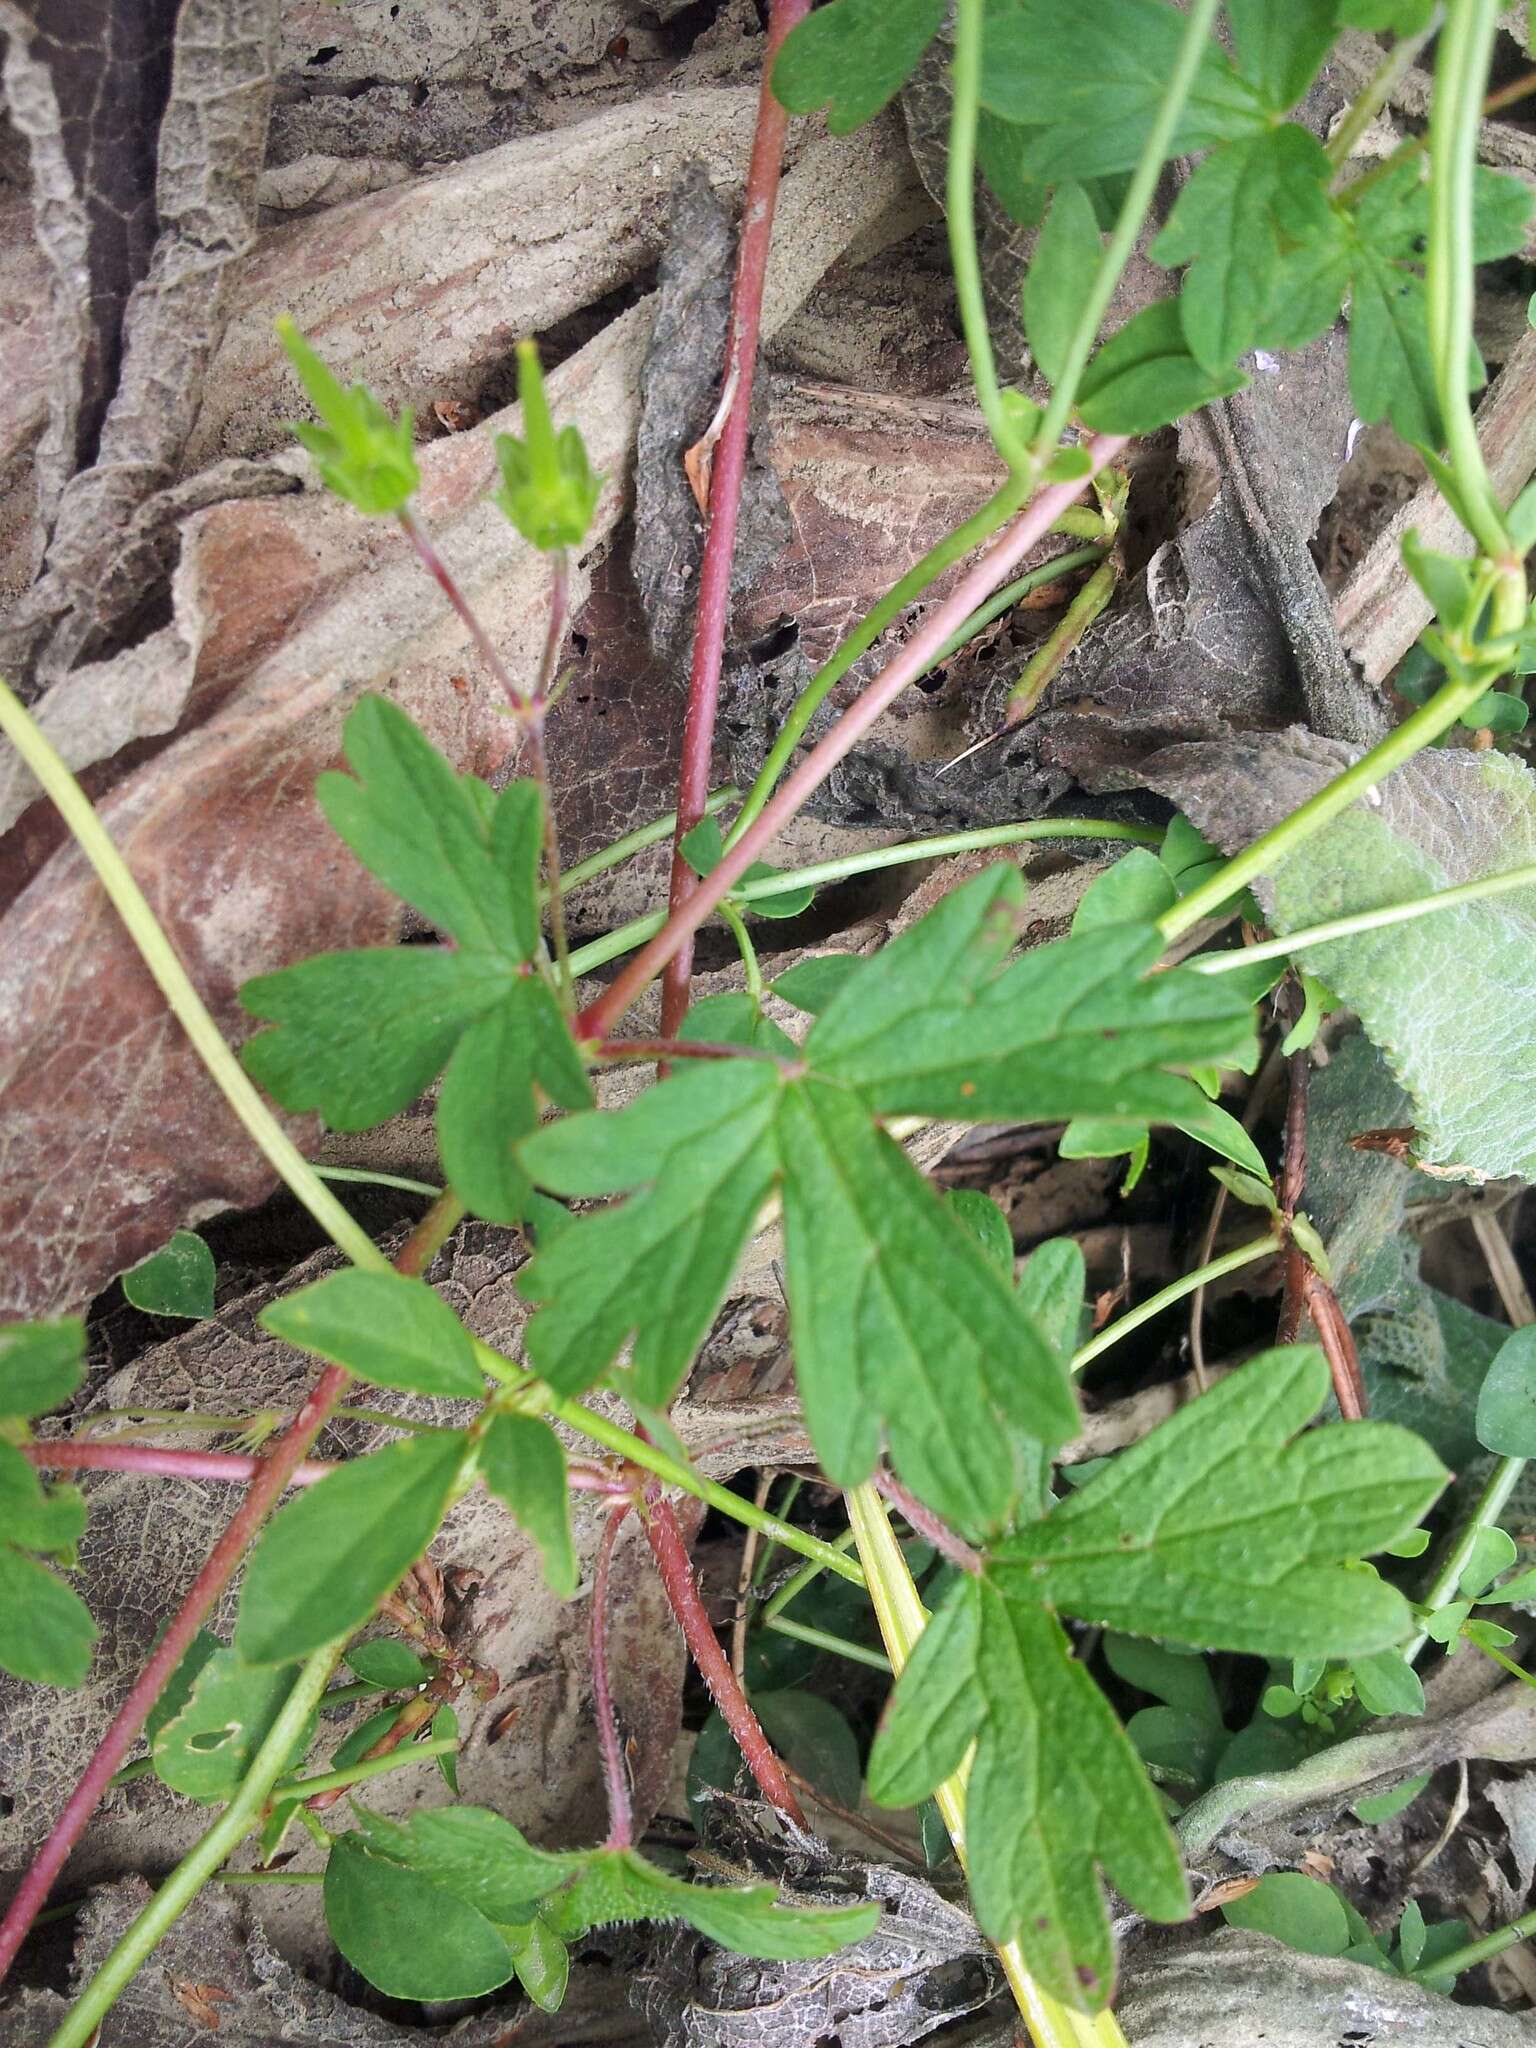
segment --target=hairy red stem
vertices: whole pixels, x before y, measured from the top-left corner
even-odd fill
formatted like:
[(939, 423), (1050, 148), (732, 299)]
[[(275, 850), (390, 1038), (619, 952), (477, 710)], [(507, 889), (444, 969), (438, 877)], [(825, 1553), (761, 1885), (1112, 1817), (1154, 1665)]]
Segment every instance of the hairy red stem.
[(983, 1562), (982, 1555), (966, 1543), (889, 1472), (877, 1469), (872, 1479), (876, 1490), (899, 1511), (915, 1534), (929, 1542), (944, 1559), (958, 1569), (972, 1575), (980, 1574)]
[(666, 1595), (696, 1666), (766, 1800), (804, 1829), (805, 1815), (780, 1762), (735, 1675), (706, 1613), (676, 1514), (657, 1485), (647, 1486), (644, 1498), (644, 1521)]
[[(788, 118), (769, 86), (774, 62), (785, 36), (809, 11), (810, 0), (771, 0), (752, 153), (748, 172), (724, 364), (724, 386), (735, 390), (714, 455), (680, 766), (669, 905), (674, 912), (687, 900), (698, 879), (681, 852), (681, 843), (706, 812), (735, 543), (750, 431), (752, 392), (767, 263)], [(690, 931), (668, 961), (662, 991), (662, 1034), (674, 1037), (688, 1006), (693, 951)]]
[[(131, 1443), (49, 1440), (22, 1445), (23, 1454), (39, 1469), (127, 1471), (177, 1478), (250, 1483), (263, 1473), (270, 1462), (264, 1456), (159, 1447)], [(297, 1465), (287, 1477), (288, 1485), (301, 1486), (312, 1484), (339, 1468), (330, 1461), (307, 1461)]]
[(0, 1983), (5, 1976), (32, 1923), (83, 1830), (137, 1738), (150, 1711), (235, 1570), (263, 1520), (293, 1476), (352, 1377), (345, 1368), (327, 1366), (289, 1426), (268, 1455), (257, 1461), (261, 1468), (85, 1768), (50, 1833), (27, 1870), (0, 1923)]
[(1087, 488), (1092, 476), (1115, 458), (1128, 437), (1101, 435), (1087, 444), (1091, 467), (1087, 476), (1048, 487), (1005, 530), (944, 602), (934, 608), (876, 678), (786, 780), (755, 821), (697, 888), (672, 912), (665, 927), (627, 965), (600, 997), (584, 1008), (576, 1021), (576, 1035), (585, 1039), (604, 1038), (633, 1001), (691, 937), (727, 893), (908, 684), (927, 670), (953, 633), (1007, 579), (1016, 565)]
[(599, 1542), (591, 1598), (591, 1660), (595, 1714), (606, 1783), (610, 1825), (606, 1847), (623, 1849), (632, 1846), (633, 1818), (628, 1776), (621, 1748), (608, 1671), (606, 1636), (612, 1555), (621, 1523), (632, 1502), (628, 1500), (608, 1512)]

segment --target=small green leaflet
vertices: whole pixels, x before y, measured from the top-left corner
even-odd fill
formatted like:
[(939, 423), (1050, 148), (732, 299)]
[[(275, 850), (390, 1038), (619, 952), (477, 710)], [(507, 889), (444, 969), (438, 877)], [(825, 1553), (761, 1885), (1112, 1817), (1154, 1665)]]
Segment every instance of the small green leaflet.
[[(62, 1578), (27, 1552), (38, 1552), (71, 1562), (87, 1516), (83, 1497), (75, 1486), (59, 1485), (45, 1491), (37, 1471), (16, 1447), (0, 1442), (0, 1668), (31, 1682), (64, 1687), (78, 1686), (86, 1676), (97, 1631), (86, 1606)], [(48, 1325), (21, 1326), (23, 1330), (49, 1329)], [(63, 1345), (65, 1334), (49, 1343)], [(58, 1361), (46, 1361), (51, 1372)]]
[[(256, 1666), (245, 1664), (231, 1648), (216, 1647), (193, 1676), (186, 1697), (175, 1712), (157, 1725), (150, 1748), (155, 1774), (169, 1787), (205, 1805), (224, 1804), (233, 1797), (292, 1689), (297, 1670), (292, 1664)], [(314, 1722), (296, 1742), (287, 1769), (297, 1768), (313, 1739)]]
[[(1153, 259), (1170, 267), (1190, 264), (1178, 301), (1182, 334), (1197, 362), (1210, 374), (1221, 375), (1249, 348), (1292, 346), (1313, 338), (1312, 332), (1296, 335), (1295, 312), (1284, 260), (1290, 249), (1327, 238), (1333, 221), (1326, 193), (1333, 168), (1316, 137), (1292, 122), (1216, 149), (1202, 162), (1180, 193), (1169, 220), (1153, 246)], [(1337, 301), (1322, 314), (1325, 327), (1337, 310)]]
[(1011, 1283), (1014, 1276), (1015, 1250), (1007, 1217), (996, 1201), (978, 1190), (959, 1188), (948, 1191), (946, 1201), (951, 1213), (961, 1222), (989, 1259)]
[(945, 18), (944, 0), (833, 0), (800, 22), (787, 37), (774, 66), (771, 88), (782, 105), (792, 113), (808, 114), (826, 105), (828, 130), (834, 134), (848, 133), (873, 117), (906, 83)]
[(632, 1851), (606, 1849), (552, 1855), (533, 1848), (509, 1822), (484, 1809), (456, 1807), (417, 1813), (403, 1826), (361, 1809), (362, 1835), (345, 1835), (336, 1843), (326, 1874), (326, 1919), (339, 1948), (375, 1985), (395, 1996), (422, 1999), (472, 1996), (508, 1981), (521, 1954), (559, 1975), (550, 1942), (573, 1938), (595, 1925), (634, 1920), (686, 1921), (739, 1954), (791, 1958), (823, 1956), (873, 1931), (879, 1908), (803, 1909), (780, 1904), (771, 1886), (736, 1889), (695, 1886), (661, 1872)]
[(214, 1314), (216, 1266), (207, 1244), (195, 1233), (178, 1230), (164, 1247), (122, 1276), (123, 1293), (131, 1305), (148, 1314), (203, 1319)]
[(1271, 0), (1227, 0), (1227, 11), (1241, 76), (1251, 85), (1268, 111), (1283, 115), (1303, 97), (1332, 45), (1336, 31), (1339, 0), (1288, 0), (1280, 7)]
[(495, 453), (503, 481), (493, 500), (517, 532), (535, 547), (546, 552), (580, 546), (585, 539), (600, 495), (601, 479), (593, 473), (581, 433), (573, 423), (555, 431), (543, 380), (536, 343), (526, 338), (517, 343), (519, 401), (524, 431), (522, 438), (504, 432), (495, 436)]
[(1234, 367), (1209, 372), (1192, 354), (1182, 328), (1179, 300), (1160, 300), (1135, 315), (1101, 347), (1089, 365), (1079, 387), (1078, 410), (1085, 423), (1096, 431), (1137, 435), (1147, 434), (1206, 404), (1244, 388), (1249, 379)]
[(463, 1431), (408, 1437), (350, 1463), (305, 1490), (278, 1512), (259, 1540), (246, 1569), (234, 1646), (252, 1664), (289, 1662), (361, 1627), (428, 1545), (446, 1510), (468, 1443)]
[[(680, 850), (697, 875), (706, 876), (717, 866), (724, 853), (724, 838), (718, 817), (710, 815), (701, 820), (682, 840)], [(781, 893), (754, 900), (743, 906), (749, 914), (772, 919), (788, 919), (800, 915), (814, 899), (814, 887), (800, 884)], [(779, 872), (768, 863), (755, 862), (748, 867), (740, 878), (743, 883), (764, 881)]]
[(1357, 1423), (1306, 1429), (1330, 1390), (1327, 1366), (1315, 1346), (1294, 1346), (1262, 1354), (1128, 1451), (1039, 1522), (1021, 1527), (997, 1549), (989, 1566), (998, 1583), (1077, 1617), (1124, 1632), (1164, 1637), (1193, 1646), (1275, 1656), (1342, 1656), (1388, 1648), (1411, 1633), (1411, 1617), (1401, 1593), (1346, 1562), (1380, 1548), (1414, 1526), (1444, 1486), (1448, 1474), (1423, 1441), (1395, 1424)]
[(84, 1374), (85, 1328), (81, 1318), (70, 1316), (0, 1327), (0, 1417), (32, 1418), (60, 1405), (77, 1389)]
[(249, 1039), (241, 1057), (254, 1077), (289, 1110), (317, 1109), (335, 1129), (363, 1129), (404, 1108), (448, 1065), (437, 1117), (445, 1167), (465, 1202), (493, 1221), (521, 1221), (529, 1191), (512, 1158), (512, 1143), (538, 1121), (540, 1095), (565, 1108), (587, 1107), (592, 1098), (584, 1069), (548, 985), (532, 966), (539, 942), (537, 877), (542, 841), (541, 800), (536, 785), (517, 781), (498, 797), (474, 777), (458, 775), (396, 705), (367, 694), (349, 714), (343, 739), (353, 775), (326, 774), (316, 788), (327, 818), (370, 870), (454, 940), (453, 949), (397, 948), (321, 955), (243, 986), (245, 1008), (274, 1026)]
[(1058, 186), (1025, 276), (1022, 299), (1025, 332), (1038, 369), (1054, 385), (1064, 375), (1068, 348), (1098, 268), (1102, 247), (1093, 206), (1082, 186), (1069, 181)]
[(563, 1447), (549, 1424), (533, 1416), (503, 1413), (493, 1416), (480, 1443), (480, 1468), (488, 1489), (502, 1501), (518, 1524), (539, 1546), (547, 1585), (563, 1600), (574, 1596), (580, 1576), (570, 1530), (566, 1460)]
[(378, 1637), (351, 1646), (345, 1654), (344, 1661), (357, 1677), (390, 1691), (419, 1687), (431, 1677), (431, 1670), (418, 1655), (401, 1642), (389, 1637)]
[[(1113, 7), (1083, 7), (1080, 0), (1004, 0), (987, 15), (982, 104), (1000, 117), (1032, 128), (1024, 159), (1030, 172), (1050, 184), (1132, 170), (1137, 162), (1165, 94), (1186, 26), (1179, 11), (1162, 0), (1117, 0)], [(1176, 156), (1268, 126), (1260, 100), (1212, 40), (1205, 50), (1170, 146)]]
[(1193, 1645), (1279, 1655), (1345, 1655), (1387, 1648), (1412, 1627), (1403, 1596), (1347, 1562), (1410, 1529), (1444, 1484), (1445, 1470), (1419, 1440), (1389, 1424), (1338, 1424), (1298, 1435), (1328, 1394), (1328, 1367), (1315, 1347), (1289, 1347), (1259, 1357), (996, 1548), (980, 1577), (960, 1577), (922, 1637), (900, 1681), (869, 1760), (870, 1793), (883, 1804), (912, 1805), (958, 1767), (973, 1739), (978, 1744), (968, 1797), (973, 1902), (984, 1930), (997, 1940), (1016, 1939), (1045, 1988), (1071, 2003), (1102, 2004), (1109, 1987), (1113, 1948), (1093, 1870), (1099, 1864), (1130, 1902), (1152, 1918), (1177, 1919), (1188, 1910), (1181, 1868), (1155, 1792), (1101, 1693), (1074, 1658), (1055, 1613)]
[(921, 1636), (871, 1751), (867, 1776), (871, 1797), (888, 1806), (913, 1806), (958, 1768), (973, 1740), (977, 1749), (967, 1792), (970, 1898), (982, 1929), (996, 1940), (1018, 1940), (1031, 1973), (1046, 1991), (1074, 2006), (1101, 2007), (1111, 1988), (1114, 1960), (1111, 1934), (1095, 1872), (1099, 1865), (1128, 1902), (1155, 1920), (1181, 1920), (1190, 1910), (1182, 1866), (1157, 1793), (1102, 1693), (1072, 1652), (1059, 1622), (1030, 1597), (1012, 1599), (987, 1579), (961, 1576)]
[(1491, 1363), (1479, 1394), (1476, 1415), (1476, 1436), (1484, 1448), (1503, 1456), (1536, 1458), (1536, 1325), (1516, 1330), (1504, 1343)]
[(413, 409), (406, 407), (396, 422), (362, 383), (345, 389), (291, 321), (284, 315), (275, 322), (280, 341), (324, 424), (293, 423), (294, 434), (312, 456), (327, 487), (367, 516), (381, 516), (401, 511), (420, 482), (413, 450)]
[(470, 1338), (459, 1319), (424, 1281), (396, 1274), (349, 1269), (332, 1274), (262, 1310), (259, 1321), (273, 1335), (335, 1363), (380, 1386), (427, 1395), (482, 1399), (485, 1387)]

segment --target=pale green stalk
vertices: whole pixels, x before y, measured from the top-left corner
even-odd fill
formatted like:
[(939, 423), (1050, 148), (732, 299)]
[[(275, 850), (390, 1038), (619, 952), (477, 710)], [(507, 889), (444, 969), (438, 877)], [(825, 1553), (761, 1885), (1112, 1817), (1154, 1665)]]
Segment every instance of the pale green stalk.
[(1011, 609), (1034, 591), (1047, 586), (1082, 568), (1098, 565), (1106, 555), (1106, 544), (1100, 543), (1067, 551), (1028, 571), (998, 592), (965, 621), (940, 651), (935, 666), (951, 657), (996, 619)]
[(891, 1669), (889, 1659), (880, 1652), (808, 1624), (799, 1623), (781, 1615), (763, 1617), (762, 1626), (772, 1631), (832, 1654), (888, 1674)]
[(1399, 36), (1374, 73), (1352, 104), (1327, 144), (1327, 154), (1334, 167), (1343, 166), (1378, 114), (1387, 104), (1394, 90), (1412, 67), (1421, 51), (1439, 29), (1442, 8), (1436, 6), (1426, 27), (1414, 36)]
[(1526, 865), (1400, 903), (1354, 913), (1247, 947), (1194, 957), (1185, 963), (1189, 970), (1209, 976), (1232, 972), (1262, 961), (1285, 958), (1302, 950), (1341, 938), (1412, 921), (1445, 910), (1536, 884), (1536, 865)]
[(1069, 1362), (1073, 1374), (1081, 1371), (1121, 1339), (1203, 1285), (1261, 1259), (1274, 1256), (1280, 1248), (1275, 1236), (1271, 1233), (1248, 1242), (1173, 1282), (1109, 1325), (1075, 1352)]
[(403, 1176), (368, 1169), (317, 1165), (313, 1168), (318, 1177), (325, 1181), (382, 1186), (420, 1195), (434, 1199), (439, 1198), (445, 1192), (441, 1187)]
[(756, 949), (744, 920), (733, 904), (726, 900), (719, 907), (721, 916), (733, 934), (742, 960), (747, 994), (755, 1004), (761, 1005), (764, 991), (763, 977)]
[(1507, 1950), (1536, 1933), (1536, 1906), (1511, 1923), (1440, 1957), (1409, 1975), (1419, 1981), (1458, 1974)]
[(273, 1790), (273, 1800), (305, 1799), (365, 1782), (420, 1761), (454, 1753), (459, 1747), (458, 1737), (442, 1737), (409, 1744), (374, 1758), (364, 1758), (352, 1766), (304, 1778), (281, 1781)]
[(254, 1827), (312, 1713), (319, 1706), (343, 1645), (339, 1642), (314, 1653), (303, 1663), (290, 1693), (253, 1760), (234, 1799), (188, 1855), (174, 1869), (111, 1950), (52, 2037), (49, 2048), (88, 2048), (109, 2010), (183, 1912)]
[(228, 1046), (123, 859), (74, 776), (9, 686), (0, 678), (0, 727), (58, 810), (91, 865), (172, 1012), (243, 1127), (282, 1180), (332, 1240), (358, 1265), (373, 1271), (389, 1271), (389, 1261), (330, 1192), (272, 1115)]
[(998, 384), (985, 303), (974, 217), (974, 194), (984, 26), (984, 0), (957, 0), (951, 67), (951, 106), (947, 147), (945, 206), (950, 258), (959, 312), (978, 401), (995, 447), (1012, 472), (1033, 472), (1028, 450), (1008, 411)]

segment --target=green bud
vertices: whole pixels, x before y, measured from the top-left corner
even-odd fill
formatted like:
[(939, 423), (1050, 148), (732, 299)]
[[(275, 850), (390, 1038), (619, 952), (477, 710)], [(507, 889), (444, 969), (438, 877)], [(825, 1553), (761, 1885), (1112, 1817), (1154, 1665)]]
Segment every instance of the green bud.
[(390, 515), (402, 509), (420, 482), (412, 441), (413, 411), (405, 407), (398, 421), (392, 419), (374, 396), (362, 383), (344, 388), (286, 315), (276, 322), (279, 338), (323, 424), (291, 422), (296, 437), (315, 460), (325, 486), (367, 516)]
[(573, 424), (556, 431), (550, 415), (535, 343), (526, 340), (518, 344), (518, 378), (525, 439), (502, 433), (496, 437), (495, 450), (503, 481), (493, 500), (522, 537), (544, 552), (579, 545), (586, 537), (600, 491), (601, 479), (593, 474), (580, 433)]

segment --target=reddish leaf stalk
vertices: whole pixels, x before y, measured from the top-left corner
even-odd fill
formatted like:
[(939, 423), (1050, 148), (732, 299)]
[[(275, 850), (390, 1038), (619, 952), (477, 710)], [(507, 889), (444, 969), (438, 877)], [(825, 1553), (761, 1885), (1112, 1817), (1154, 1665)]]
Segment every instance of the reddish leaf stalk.
[[(250, 1483), (265, 1471), (270, 1460), (257, 1456), (109, 1442), (47, 1440), (22, 1446), (23, 1453), (35, 1467), (47, 1470), (127, 1471), (183, 1479)], [(297, 1465), (287, 1476), (287, 1484), (297, 1487), (313, 1484), (338, 1468), (332, 1461), (306, 1461)]]
[(876, 678), (780, 787), (752, 825), (682, 904), (673, 909), (664, 928), (576, 1018), (576, 1033), (584, 1039), (603, 1038), (641, 992), (689, 940), (721, 900), (910, 682), (927, 670), (952, 634), (1009, 576), (1017, 564), (1086, 489), (1091, 477), (1117, 456), (1127, 437), (1102, 435), (1089, 442), (1090, 475), (1048, 487), (1035, 498), (942, 603), (929, 614)]
[(765, 1798), (799, 1826), (805, 1828), (806, 1818), (781, 1764), (736, 1677), (705, 1610), (676, 1514), (656, 1484), (644, 1492), (644, 1517), (647, 1533), (667, 1597), (695, 1664)]
[[(680, 767), (669, 907), (678, 911), (698, 881), (680, 850), (682, 841), (704, 815), (707, 800), (734, 552), (750, 430), (752, 392), (767, 263), (788, 117), (770, 90), (771, 69), (784, 38), (809, 11), (810, 0), (771, 0), (753, 145), (747, 180), (725, 358), (724, 386), (733, 393), (714, 455)], [(674, 1037), (688, 1006), (693, 950), (690, 930), (667, 962), (662, 997), (662, 1032)]]
[(605, 1058), (674, 1060), (678, 1059), (713, 1060), (748, 1058), (771, 1061), (782, 1066), (795, 1064), (763, 1048), (730, 1043), (700, 1040), (682, 1040), (670, 1037), (605, 1038), (595, 1049)]
[(610, 1826), (606, 1847), (624, 1849), (633, 1845), (633, 1818), (628, 1775), (620, 1744), (608, 1670), (606, 1635), (612, 1555), (622, 1520), (632, 1502), (628, 1499), (608, 1512), (598, 1547), (591, 1598), (591, 1660), (595, 1713), (606, 1784)]
[(952, 1531), (888, 1471), (877, 1470), (872, 1479), (877, 1491), (898, 1510), (915, 1534), (930, 1543), (940, 1556), (960, 1570), (973, 1575), (979, 1574), (982, 1568), (982, 1556)]
[[(1330, 1369), (1336, 1400), (1343, 1420), (1361, 1420), (1367, 1415), (1367, 1400), (1357, 1350), (1348, 1322), (1334, 1291), (1293, 1236), (1287, 1238), (1284, 1266), (1284, 1291), (1276, 1341), (1282, 1345), (1296, 1342), (1304, 1312), (1310, 1315)], [(1284, 1135), (1284, 1152), (1278, 1194), (1281, 1213), (1287, 1223), (1294, 1218), (1304, 1190), (1307, 1159), (1307, 1117), (1311, 1062), (1304, 1048), (1286, 1057), (1289, 1083)]]
[(351, 1379), (346, 1369), (333, 1365), (326, 1368), (289, 1426), (268, 1455), (257, 1461), (261, 1468), (85, 1768), (50, 1833), (27, 1870), (0, 1924), (0, 1983), (4, 1977), (65, 1862), (137, 1738), (150, 1711), (232, 1575), (271, 1507), (284, 1491)]

